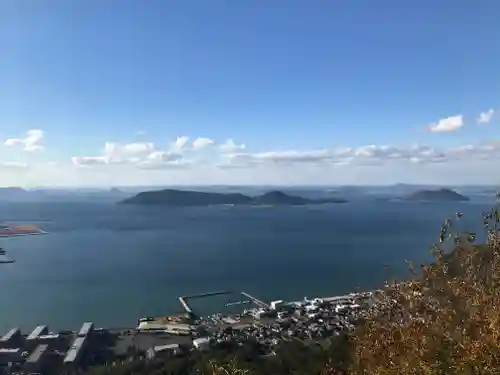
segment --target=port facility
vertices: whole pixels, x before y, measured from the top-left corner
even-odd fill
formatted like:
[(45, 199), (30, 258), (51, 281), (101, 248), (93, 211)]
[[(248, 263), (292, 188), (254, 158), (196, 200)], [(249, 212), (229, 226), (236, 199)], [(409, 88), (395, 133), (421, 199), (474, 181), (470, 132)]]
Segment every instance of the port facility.
[(12, 225), (0, 224), (0, 237), (13, 237), (17, 236), (38, 235), (45, 234), (48, 233), (37, 226), (33, 225)]
[[(221, 295), (233, 294), (233, 291), (224, 290), (226, 291), (218, 291), (198, 294), (178, 297), (183, 308), (187, 313), (191, 315), (195, 315), (194, 311), (188, 303), (188, 300), (192, 299), (203, 298), (212, 296)], [(268, 304), (257, 298), (253, 296), (248, 293), (242, 291), (238, 293), (247, 299), (243, 301), (238, 301), (227, 304), (228, 305), (234, 305), (243, 304), (251, 302), (261, 308), (269, 308), (269, 304)]]

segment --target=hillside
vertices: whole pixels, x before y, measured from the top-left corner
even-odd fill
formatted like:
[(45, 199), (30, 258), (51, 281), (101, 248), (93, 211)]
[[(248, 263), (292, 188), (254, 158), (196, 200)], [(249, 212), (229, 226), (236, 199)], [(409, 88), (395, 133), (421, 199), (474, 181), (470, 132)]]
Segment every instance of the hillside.
[(170, 189), (142, 192), (132, 197), (124, 200), (119, 203), (123, 204), (140, 205), (193, 206), (226, 205), (297, 205), (314, 204), (337, 203), (342, 203), (347, 202), (343, 199), (336, 198), (326, 199), (309, 199), (297, 196), (292, 196), (279, 191), (273, 191), (254, 197), (238, 193), (220, 193)]
[(401, 199), (409, 201), (469, 201), (469, 198), (454, 191), (446, 188), (435, 190), (420, 190), (405, 196)]

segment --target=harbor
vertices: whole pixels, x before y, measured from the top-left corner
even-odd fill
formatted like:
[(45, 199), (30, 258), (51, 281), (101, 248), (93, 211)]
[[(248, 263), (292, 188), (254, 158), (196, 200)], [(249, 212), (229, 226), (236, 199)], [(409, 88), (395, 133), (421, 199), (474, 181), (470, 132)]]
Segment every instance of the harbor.
[(236, 306), (241, 305), (253, 303), (260, 308), (269, 308), (270, 305), (255, 297), (243, 291), (236, 293), (226, 290), (223, 291), (217, 291), (197, 294), (178, 297), (180, 303), (182, 307), (186, 313), (191, 315), (196, 316), (196, 314), (193, 309), (189, 304), (188, 301), (194, 299), (206, 298), (214, 296), (234, 294), (239, 294), (247, 299), (239, 301), (234, 301), (224, 304), (224, 307)]
[[(287, 302), (277, 300), (267, 303), (246, 292), (233, 293), (247, 298), (245, 300), (228, 302), (224, 305), (255, 305), (237, 314), (216, 313), (210, 316), (196, 316), (187, 302), (188, 300), (232, 293), (228, 291), (220, 291), (179, 297), (185, 304), (185, 313), (156, 317), (147, 317), (139, 318), (137, 328), (96, 328), (92, 322), (84, 322), (79, 329), (74, 331), (50, 331), (47, 325), (36, 326), (30, 334), (24, 334), (17, 328), (13, 328), (0, 339), (0, 364), (10, 364), (20, 374), (29, 374), (34, 372), (46, 374), (55, 374), (78, 371), (89, 367), (109, 364), (133, 358), (146, 358), (151, 359), (174, 355), (188, 355), (193, 351), (206, 351), (229, 343), (241, 345), (250, 340), (262, 348), (262, 352), (272, 354), (281, 341), (298, 340), (304, 342), (315, 342), (354, 328), (358, 319), (372, 306), (378, 292), (352, 293), (343, 296), (316, 298)], [(52, 358), (48, 369), (46, 358)]]

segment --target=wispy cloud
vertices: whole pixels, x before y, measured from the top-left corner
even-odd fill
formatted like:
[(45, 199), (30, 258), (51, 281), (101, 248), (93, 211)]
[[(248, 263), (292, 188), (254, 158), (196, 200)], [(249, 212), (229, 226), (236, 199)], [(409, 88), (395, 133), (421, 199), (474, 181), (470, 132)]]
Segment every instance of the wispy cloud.
[(477, 119), (477, 123), (480, 124), (485, 124), (489, 123), (492, 119), (495, 113), (495, 111), (494, 109), (490, 109), (488, 110), (480, 113)]
[(195, 150), (204, 148), (215, 144), (215, 141), (209, 138), (201, 137), (199, 137), (194, 140), (192, 145)]
[(33, 152), (40, 151), (44, 149), (43, 145), (41, 145), (42, 140), (44, 136), (44, 132), (39, 129), (33, 129), (27, 131), (25, 137), (19, 138), (11, 138), (6, 140), (4, 144), (7, 146), (12, 147), (20, 146), (25, 151), (29, 152)]

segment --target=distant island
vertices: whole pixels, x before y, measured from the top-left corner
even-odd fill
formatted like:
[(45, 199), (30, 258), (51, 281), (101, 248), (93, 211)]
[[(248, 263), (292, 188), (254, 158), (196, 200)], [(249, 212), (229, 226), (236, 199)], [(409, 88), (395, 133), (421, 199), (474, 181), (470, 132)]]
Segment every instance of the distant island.
[(410, 194), (403, 197), (402, 199), (408, 201), (469, 201), (468, 197), (460, 194), (450, 189), (443, 188), (436, 190), (421, 190)]
[(256, 205), (260, 206), (269, 205), (300, 205), (315, 204), (338, 203), (344, 203), (348, 201), (340, 198), (310, 199), (297, 196), (288, 195), (280, 191), (273, 191), (254, 197), (238, 193), (223, 193), (205, 192), (171, 189), (142, 192), (130, 198), (121, 201), (120, 204), (139, 205), (190, 206), (231, 205)]

